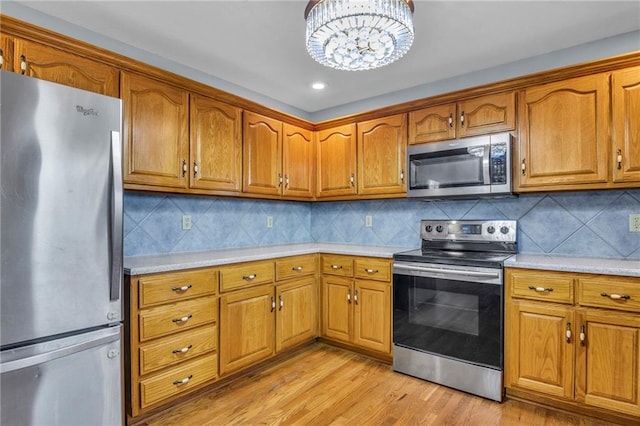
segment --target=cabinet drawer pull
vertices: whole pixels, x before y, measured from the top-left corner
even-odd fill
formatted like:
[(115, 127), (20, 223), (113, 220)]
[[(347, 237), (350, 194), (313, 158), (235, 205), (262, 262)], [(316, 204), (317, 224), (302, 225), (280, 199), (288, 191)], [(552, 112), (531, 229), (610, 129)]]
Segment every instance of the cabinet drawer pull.
[(190, 375), (181, 380), (177, 380), (173, 381), (173, 384), (178, 386), (186, 384), (192, 379), (193, 375)]
[(254, 280), (257, 276), (257, 274), (252, 274), (248, 275), (244, 275), (242, 278), (245, 280), (250, 281)]
[(177, 323), (184, 323), (188, 321), (188, 320), (192, 318), (192, 314), (190, 314), (186, 316), (181, 318), (172, 319), (172, 322)]
[(379, 270), (377, 269), (373, 269), (365, 268), (365, 272), (367, 272), (369, 274), (375, 274), (379, 272)]
[(605, 292), (601, 293), (601, 296), (606, 297), (608, 297), (613, 300), (617, 300), (621, 299), (625, 300), (629, 300), (631, 297), (628, 295), (609, 294)]
[(301, 266), (296, 266), (298, 267), (293, 267), (292, 269), (293, 271), (297, 271), (299, 272), (303, 270), (303, 267)]
[(188, 352), (192, 347), (192, 345), (189, 345), (181, 349), (176, 349), (171, 352), (174, 354), (182, 353), (183, 354)]
[(343, 267), (342, 265), (337, 265), (333, 264), (332, 266), (331, 264), (331, 268), (335, 270), (339, 270), (344, 268)]
[(566, 326), (566, 341), (567, 343), (571, 343), (572, 332), (571, 331), (571, 324), (569, 321)]
[(172, 289), (171, 290), (175, 292), (184, 292), (193, 287), (192, 286), (190, 283), (189, 285), (187, 285), (179, 287), (172, 287)]
[(622, 151), (619, 149), (617, 149), (617, 168), (619, 171), (622, 167)]
[(582, 324), (580, 330), (580, 344), (581, 346), (585, 346), (585, 342), (586, 338), (585, 328), (584, 324)]
[(528, 288), (537, 292), (553, 292), (554, 290), (553, 288), (549, 287), (547, 288), (543, 287), (539, 287), (529, 286)]

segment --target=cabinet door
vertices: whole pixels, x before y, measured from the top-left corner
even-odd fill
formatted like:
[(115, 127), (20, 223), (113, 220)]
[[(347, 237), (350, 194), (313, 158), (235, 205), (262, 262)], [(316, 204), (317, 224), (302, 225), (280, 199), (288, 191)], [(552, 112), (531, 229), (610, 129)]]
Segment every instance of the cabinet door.
[(284, 183), (283, 196), (312, 198), (314, 191), (315, 159), (314, 142), (311, 131), (296, 127), (285, 123), (283, 126), (283, 166)]
[(531, 390), (557, 397), (573, 399), (574, 358), (574, 335), (567, 341), (567, 328), (573, 333), (575, 329), (573, 322), (573, 312), (570, 308), (555, 304), (519, 301), (512, 301), (509, 307), (508, 315), (505, 319), (506, 329), (506, 386)]
[(169, 85), (137, 75), (123, 72), (121, 84), (124, 115), (124, 133), (123, 137), (124, 155), (124, 174), (123, 178), (125, 183), (153, 185), (168, 187), (186, 188), (188, 181), (188, 96), (187, 92)]
[(588, 187), (599, 187), (595, 184), (605, 184), (608, 176), (609, 145), (608, 141), (609, 123), (609, 89), (607, 75), (598, 74), (529, 88), (522, 92), (519, 102), (520, 156), (519, 163), (524, 169), (520, 175), (520, 189), (534, 188), (552, 190), (554, 186), (565, 186), (575, 184), (594, 184)]
[(317, 197), (325, 197), (351, 195), (355, 195), (357, 191), (355, 179), (356, 161), (356, 125), (352, 124), (330, 129), (319, 131), (317, 145)]
[(352, 279), (344, 278), (333, 276), (323, 276), (322, 325), (322, 334), (326, 337), (347, 342), (351, 342), (352, 302)]
[(14, 55), (13, 51), (14, 43), (14, 39), (9, 37), (4, 34), (0, 34), (0, 57), (1, 61), (0, 65), (0, 69), (7, 71), (14, 71)]
[(612, 76), (613, 97), (613, 178), (614, 182), (640, 181), (640, 121), (637, 117), (640, 117), (640, 66), (630, 69), (614, 72)]
[(191, 188), (231, 191), (240, 191), (242, 176), (242, 114), (241, 109), (197, 95), (191, 95), (190, 114), (190, 163), (191, 167), (190, 184)]
[(407, 159), (406, 155), (407, 135), (407, 114), (401, 114), (379, 119), (357, 123), (358, 173), (358, 194), (377, 194), (406, 193), (405, 170)]
[(317, 291), (316, 280), (314, 276), (308, 277), (284, 284), (276, 286), (277, 304), (278, 308), (276, 318), (276, 351), (278, 352), (313, 338), (317, 336)]
[(640, 416), (640, 398), (638, 386), (640, 382), (640, 318), (628, 313), (620, 313), (595, 309), (580, 309), (577, 316), (577, 324), (584, 333), (584, 338), (577, 347), (576, 370), (576, 397), (578, 401), (594, 406), (636, 416)]
[(409, 135), (408, 144), (417, 144), (447, 140), (456, 138), (456, 103), (439, 105), (418, 110), (409, 113)]
[(515, 130), (515, 92), (511, 91), (512, 92), (502, 93), (466, 100), (458, 103), (458, 137), (465, 137), (505, 131)]
[(220, 375), (224, 375), (235, 371), (272, 356), (274, 352), (275, 300), (273, 295), (274, 289), (273, 285), (269, 285), (225, 294), (220, 297)]
[(391, 349), (391, 325), (390, 284), (372, 281), (356, 280), (355, 283), (353, 299), (354, 313), (353, 343), (362, 347), (386, 353), (390, 353)]
[(37, 43), (16, 38), (14, 46), (14, 70), (19, 70), (24, 61), (26, 67), (23, 74), (40, 79), (49, 81), (114, 97), (118, 97), (119, 90), (118, 79), (119, 72), (116, 68)]
[(243, 167), (244, 171), (243, 192), (273, 195), (280, 195), (283, 183), (282, 168), (282, 122), (250, 112), (244, 110), (243, 153)]

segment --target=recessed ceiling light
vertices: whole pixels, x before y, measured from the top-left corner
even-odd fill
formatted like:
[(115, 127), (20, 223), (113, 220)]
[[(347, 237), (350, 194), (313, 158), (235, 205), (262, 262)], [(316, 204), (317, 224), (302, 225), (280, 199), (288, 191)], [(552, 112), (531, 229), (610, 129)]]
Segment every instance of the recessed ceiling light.
[(316, 90), (322, 90), (326, 88), (326, 84), (323, 82), (316, 82), (312, 83), (311, 87)]

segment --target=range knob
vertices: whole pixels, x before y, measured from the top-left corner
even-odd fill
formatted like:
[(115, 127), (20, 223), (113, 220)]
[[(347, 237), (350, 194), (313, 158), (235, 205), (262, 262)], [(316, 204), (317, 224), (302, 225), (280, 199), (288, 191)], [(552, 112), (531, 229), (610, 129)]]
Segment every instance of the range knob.
[(441, 233), (443, 230), (443, 226), (441, 225), (439, 225), (436, 227), (436, 231), (439, 233)]
[(495, 227), (493, 226), (489, 226), (487, 227), (487, 231), (489, 234), (493, 234), (495, 231)]
[(433, 228), (433, 226), (431, 225), (427, 225), (425, 228), (426, 231), (428, 232), (432, 232)]
[(509, 232), (509, 228), (506, 226), (502, 226), (500, 229), (501, 233), (504, 234), (508, 234)]

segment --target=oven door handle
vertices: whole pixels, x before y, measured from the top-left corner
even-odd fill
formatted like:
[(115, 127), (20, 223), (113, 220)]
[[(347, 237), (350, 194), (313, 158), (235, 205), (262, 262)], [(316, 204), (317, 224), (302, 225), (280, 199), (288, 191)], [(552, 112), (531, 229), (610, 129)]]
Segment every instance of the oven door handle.
[(447, 269), (434, 268), (417, 266), (412, 266), (394, 263), (393, 265), (394, 269), (400, 269), (408, 271), (425, 272), (454, 275), (459, 276), (473, 277), (480, 278), (499, 278), (499, 273), (489, 272), (471, 271), (467, 271)]

